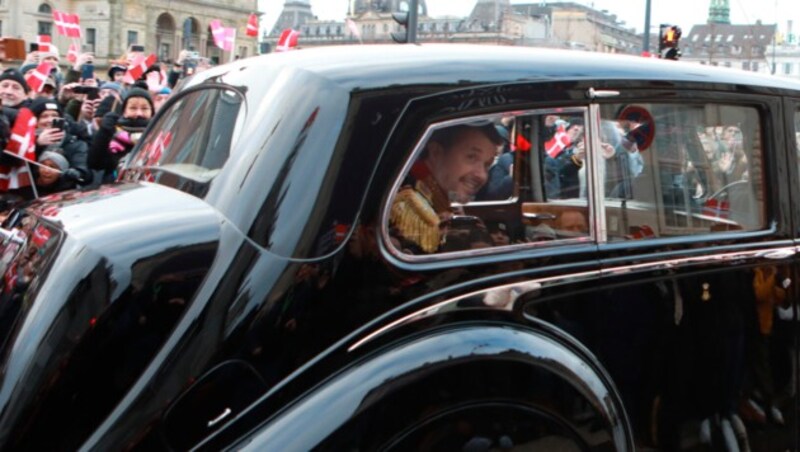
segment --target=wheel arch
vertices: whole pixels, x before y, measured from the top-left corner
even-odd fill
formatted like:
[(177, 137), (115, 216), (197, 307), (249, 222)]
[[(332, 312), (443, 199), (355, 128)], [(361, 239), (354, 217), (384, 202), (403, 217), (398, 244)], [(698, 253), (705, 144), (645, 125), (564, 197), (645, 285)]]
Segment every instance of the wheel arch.
[[(578, 343), (568, 344), (552, 332), (505, 324), (457, 324), (445, 326), (388, 344), (362, 358), (314, 388), (246, 435), (238, 446), (254, 450), (309, 450), (330, 445), (333, 438), (340, 436), (360, 418), (371, 418), (375, 413), (375, 407), (390, 401), (390, 395), (412, 384), (425, 385), (434, 380), (434, 376), (447, 374), (444, 381), (451, 381), (458, 387), (459, 372), (475, 364), (491, 370), (501, 365), (548, 374), (572, 387), (603, 419), (611, 443), (617, 451), (633, 450), (631, 429), (620, 398), (610, 379), (592, 356), (587, 356)], [(521, 394), (524, 388), (510, 388)], [(419, 400), (420, 407), (426, 401)], [(203, 446), (214, 442), (213, 438)]]

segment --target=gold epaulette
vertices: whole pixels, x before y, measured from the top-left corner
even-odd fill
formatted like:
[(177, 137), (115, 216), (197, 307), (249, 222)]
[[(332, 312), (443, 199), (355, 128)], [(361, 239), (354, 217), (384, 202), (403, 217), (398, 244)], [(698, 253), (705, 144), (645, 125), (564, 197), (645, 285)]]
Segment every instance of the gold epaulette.
[(391, 211), (390, 222), (404, 238), (416, 244), (426, 253), (433, 253), (437, 251), (440, 243), (439, 217), (427, 199), (411, 187), (405, 187), (399, 191), (394, 200)]

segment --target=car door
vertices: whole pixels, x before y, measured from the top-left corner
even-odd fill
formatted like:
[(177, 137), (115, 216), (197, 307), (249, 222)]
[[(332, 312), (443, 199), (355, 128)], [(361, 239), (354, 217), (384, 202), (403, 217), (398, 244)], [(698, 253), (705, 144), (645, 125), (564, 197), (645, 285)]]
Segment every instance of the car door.
[(771, 450), (796, 448), (796, 326), (784, 317), (797, 298), (793, 287), (795, 244), (792, 238), (781, 101), (776, 98), (674, 89), (670, 92), (621, 90), (617, 95), (596, 101), (590, 113), (594, 124), (592, 150), (599, 156), (595, 165), (598, 243), (602, 261), (601, 275), (592, 293), (551, 300), (535, 309), (569, 328), (605, 365), (621, 394), (638, 444), (665, 450), (684, 450), (703, 445), (728, 450)]

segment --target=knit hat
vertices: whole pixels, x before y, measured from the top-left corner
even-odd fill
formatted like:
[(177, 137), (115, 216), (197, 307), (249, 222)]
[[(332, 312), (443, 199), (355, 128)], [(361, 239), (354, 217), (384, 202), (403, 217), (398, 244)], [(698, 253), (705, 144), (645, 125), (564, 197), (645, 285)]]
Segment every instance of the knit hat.
[(56, 164), (59, 170), (63, 172), (69, 169), (69, 163), (66, 157), (62, 154), (58, 152), (54, 151), (44, 151), (38, 158), (38, 162), (44, 162), (45, 160), (49, 160)]
[(60, 58), (58, 53), (56, 52), (39, 52), (39, 57), (41, 62), (42, 61), (46, 58), (50, 57), (54, 58), (58, 61), (60, 62)]
[(32, 64), (26, 64), (22, 66), (21, 65), (20, 71), (23, 75), (23, 76), (29, 71), (37, 68), (39, 66), (35, 63), (30, 63)]
[(146, 99), (150, 106), (153, 112), (155, 112), (155, 110), (152, 98), (150, 94), (147, 90), (135, 87), (128, 91), (124, 99), (122, 106), (122, 111), (124, 112), (126, 108), (127, 104), (129, 100), (136, 97), (140, 97)]
[(116, 64), (114, 64), (109, 68), (108, 73), (109, 80), (114, 80), (114, 76), (117, 72), (121, 72), (125, 73), (127, 71), (127, 67), (122, 65)]
[(122, 86), (118, 83), (108, 81), (110, 82), (104, 82), (100, 87), (100, 89), (110, 89), (116, 91), (120, 96), (124, 95)]
[(19, 70), (12, 68), (7, 69), (0, 74), (0, 82), (7, 80), (11, 80), (16, 82), (21, 85), (25, 92), (27, 93), (31, 90), (25, 79), (23, 75)]
[(61, 107), (55, 99), (52, 98), (42, 97), (37, 98), (31, 103), (30, 108), (34, 115), (38, 117), (45, 111), (54, 111), (58, 112), (59, 116), (63, 115)]

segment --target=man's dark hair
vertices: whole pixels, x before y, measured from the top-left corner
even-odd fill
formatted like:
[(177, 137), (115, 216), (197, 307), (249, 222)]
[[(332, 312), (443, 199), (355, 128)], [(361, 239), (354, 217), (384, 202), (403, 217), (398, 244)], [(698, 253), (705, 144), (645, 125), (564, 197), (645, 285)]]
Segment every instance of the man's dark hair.
[(477, 130), (483, 134), (494, 144), (498, 146), (504, 144), (503, 138), (497, 130), (493, 123), (489, 122), (479, 125), (462, 124), (436, 130), (431, 137), (429, 141), (436, 142), (443, 146), (446, 149), (453, 145), (461, 133), (468, 130)]

